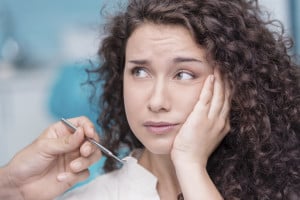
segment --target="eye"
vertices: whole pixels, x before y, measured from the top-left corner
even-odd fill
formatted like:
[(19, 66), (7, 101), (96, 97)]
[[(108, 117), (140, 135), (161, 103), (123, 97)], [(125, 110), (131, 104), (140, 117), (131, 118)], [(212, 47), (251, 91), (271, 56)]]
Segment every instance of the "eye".
[(133, 76), (140, 78), (144, 78), (149, 77), (149, 73), (147, 71), (144, 67), (136, 67), (132, 69), (131, 72)]
[(195, 78), (195, 77), (192, 73), (185, 71), (181, 71), (177, 73), (175, 77), (177, 80), (190, 80)]

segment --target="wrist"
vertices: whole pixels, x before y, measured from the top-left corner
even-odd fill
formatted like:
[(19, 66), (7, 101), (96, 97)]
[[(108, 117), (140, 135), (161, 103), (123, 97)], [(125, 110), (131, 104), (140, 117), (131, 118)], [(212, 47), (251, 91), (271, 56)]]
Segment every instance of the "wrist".
[(0, 199), (15, 200), (22, 200), (24, 199), (21, 194), (18, 187), (16, 185), (13, 180), (13, 177), (10, 172), (8, 164), (7, 166), (1, 167), (0, 170)]
[(200, 163), (191, 162), (191, 163), (180, 162), (175, 165), (175, 168), (177, 176), (183, 195), (185, 199), (212, 199), (221, 200), (223, 199), (221, 195), (210, 177), (207, 171), (206, 167), (207, 166)]
[(200, 173), (201, 174), (207, 174), (206, 163), (193, 162), (189, 162), (181, 160), (182, 161), (177, 161), (173, 162), (174, 164), (175, 170), (176, 168), (177, 173), (186, 173), (188, 171), (196, 171)]
[(197, 167), (206, 168), (207, 163), (208, 159), (209, 156), (204, 153), (201, 153), (201, 154), (194, 150), (183, 150), (180, 148), (173, 147), (172, 151), (171, 152), (171, 157), (172, 161), (175, 166), (190, 165)]
[(183, 155), (175, 155), (177, 156), (172, 155), (172, 161), (176, 169), (185, 168), (189, 167), (187, 168), (201, 169), (206, 170), (207, 163), (207, 159), (199, 159), (199, 156), (197, 156), (197, 158), (191, 156)]

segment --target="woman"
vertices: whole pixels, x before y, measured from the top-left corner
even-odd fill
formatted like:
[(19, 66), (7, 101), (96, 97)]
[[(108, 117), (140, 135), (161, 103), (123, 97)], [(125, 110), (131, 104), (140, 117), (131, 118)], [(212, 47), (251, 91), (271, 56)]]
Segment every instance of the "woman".
[(119, 13), (108, 23), (106, 36), (99, 51), (103, 64), (90, 72), (99, 75), (99, 79), (92, 84), (104, 83), (103, 98), (99, 104), (103, 109), (99, 121), (105, 136), (103, 143), (116, 153), (122, 151), (125, 146), (132, 152), (123, 167), (119, 167), (113, 160), (107, 159), (105, 169), (108, 173), (84, 187), (66, 194), (64, 198), (77, 199), (174, 199), (179, 198), (196, 199), (300, 199), (300, 169), (299, 130), (300, 126), (299, 105), (300, 98), (299, 69), (288, 54), (289, 40), (284, 38), (281, 33), (271, 32), (269, 27), (274, 21), (263, 21), (256, 1), (238, 0), (169, 0), (165, 1), (153, 0), (132, 0), (125, 11)]

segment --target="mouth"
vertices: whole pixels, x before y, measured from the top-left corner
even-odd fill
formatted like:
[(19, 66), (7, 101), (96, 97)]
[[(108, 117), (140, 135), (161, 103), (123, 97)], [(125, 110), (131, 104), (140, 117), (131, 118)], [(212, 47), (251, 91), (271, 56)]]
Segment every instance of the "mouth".
[(145, 122), (143, 125), (148, 131), (154, 134), (166, 134), (171, 132), (180, 124), (176, 123), (162, 122), (157, 122), (147, 121), (149, 122)]

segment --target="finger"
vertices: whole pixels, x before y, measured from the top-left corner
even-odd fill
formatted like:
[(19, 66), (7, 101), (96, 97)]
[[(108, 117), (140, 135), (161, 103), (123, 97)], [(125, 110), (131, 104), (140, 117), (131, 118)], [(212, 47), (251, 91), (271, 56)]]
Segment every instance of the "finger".
[(84, 134), (82, 128), (78, 128), (74, 134), (71, 134), (67, 135), (57, 138), (49, 138), (42, 140), (40, 140), (39, 145), (40, 143), (41, 147), (45, 152), (45, 153), (52, 154), (59, 154), (66, 153), (76, 150), (74, 149), (79, 149), (80, 146), (84, 140)]
[(225, 95), (225, 90), (224, 81), (223, 81), (219, 70), (215, 68), (214, 72), (215, 78), (213, 94), (211, 102), (210, 110), (209, 111), (208, 118), (212, 119), (220, 115), (221, 112), (223, 107)]
[(89, 120), (90, 119), (84, 116), (80, 116), (82, 117), (71, 118), (67, 120), (69, 121), (76, 127), (81, 127), (83, 128), (86, 135), (86, 136), (94, 138), (95, 137), (97, 137), (93, 134), (95, 134), (94, 124)]
[[(87, 140), (87, 142), (86, 140), (80, 148), (80, 152), (83, 157), (87, 157), (89, 156), (98, 149), (94, 144)], [(99, 138), (98, 134), (93, 134), (96, 135), (92, 138), (95, 140), (99, 142)]]
[(82, 146), (81, 144), (80, 151), (81, 156), (86, 157), (88, 157), (97, 150), (95, 146), (96, 145), (91, 144), (89, 141), (85, 141), (83, 144)]
[[(199, 99), (191, 113), (187, 119), (185, 123), (188, 126), (192, 126), (197, 125), (200, 121), (204, 120), (202, 119), (203, 117), (205, 118), (207, 117), (210, 105), (211, 98), (213, 93), (213, 89), (214, 77), (213, 75), (209, 75), (206, 79), (205, 81), (199, 97)], [(187, 135), (189, 134), (185, 134), (183, 135)]]
[(91, 166), (91, 165), (95, 163), (101, 158), (102, 154), (100, 151), (97, 151), (89, 157), (88, 158), (82, 157), (80, 157), (74, 160), (70, 163), (70, 169), (74, 172), (79, 172), (84, 170)]
[(93, 127), (93, 124), (90, 119), (84, 116), (80, 116), (80, 117), (71, 118), (67, 119), (69, 121), (74, 125), (78, 127), (79, 126), (89, 125)]
[(59, 182), (63, 183), (66, 189), (67, 189), (71, 187), (77, 183), (82, 181), (88, 178), (89, 176), (89, 170), (85, 170), (78, 173), (65, 172), (58, 174), (57, 179)]
[(223, 117), (225, 119), (229, 117), (229, 113), (231, 108), (231, 99), (232, 93), (228, 80), (227, 80), (223, 83), (225, 83), (225, 92), (224, 103), (221, 113), (221, 117)]
[[(54, 124), (45, 131), (40, 137), (43, 138), (57, 138), (72, 134), (74, 133), (74, 130), (69, 127), (61, 121), (58, 122)], [(83, 127), (84, 125), (84, 128), (88, 137), (97, 138), (97, 135), (94, 130), (94, 126), (93, 124), (88, 118), (84, 117), (79, 117), (75, 118), (67, 119), (76, 129), (79, 127)]]
[(221, 133), (221, 134), (225, 136), (230, 130), (231, 126), (230, 128), (230, 121), (229, 116), (226, 120), (225, 126), (224, 127)]
[(198, 112), (197, 111), (206, 113), (208, 114), (209, 109), (213, 93), (214, 77), (214, 75), (209, 75), (206, 79), (204, 85), (200, 94), (199, 100), (195, 106), (195, 109), (198, 114)]
[(96, 131), (94, 125), (87, 117), (82, 116), (80, 117), (68, 119), (75, 127), (82, 127), (84, 131), (85, 136), (89, 138), (93, 138), (94, 140), (99, 141), (99, 136)]
[(84, 132), (86, 136), (86, 137), (96, 139), (94, 140), (99, 141), (99, 136), (95, 130), (95, 128), (93, 124), (88, 123), (83, 125)]

